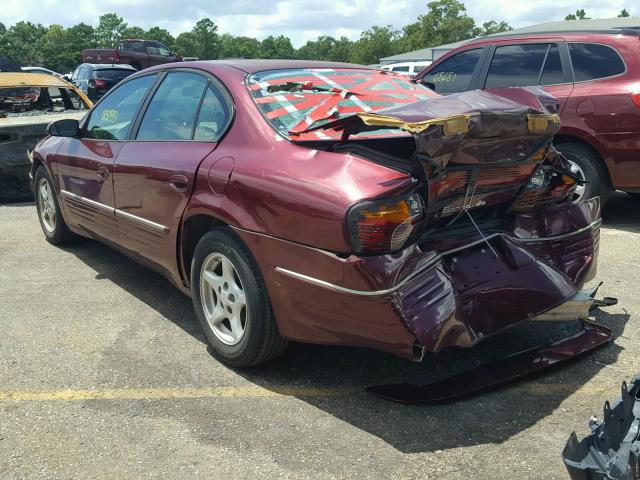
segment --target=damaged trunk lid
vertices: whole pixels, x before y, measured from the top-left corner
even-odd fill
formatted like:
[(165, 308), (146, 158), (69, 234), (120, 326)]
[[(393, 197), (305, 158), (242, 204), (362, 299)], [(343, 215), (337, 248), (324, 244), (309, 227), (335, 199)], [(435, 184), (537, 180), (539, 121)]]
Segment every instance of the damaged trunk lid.
[[(373, 112), (362, 112), (316, 128), (340, 130), (342, 144), (348, 149), (351, 136), (386, 128), (397, 128), (412, 134), (416, 149), (408, 160), (421, 168), (419, 175), (425, 183), (424, 193), (428, 224), (449, 223), (470, 210), (480, 217), (495, 217), (507, 212), (525, 211), (548, 202), (556, 202), (568, 196), (575, 186), (577, 179), (570, 174), (562, 160), (556, 157), (550, 141), (560, 126), (557, 101), (539, 88), (508, 88), (489, 91), (474, 91), (420, 101)], [(352, 153), (362, 154), (356, 147)]]

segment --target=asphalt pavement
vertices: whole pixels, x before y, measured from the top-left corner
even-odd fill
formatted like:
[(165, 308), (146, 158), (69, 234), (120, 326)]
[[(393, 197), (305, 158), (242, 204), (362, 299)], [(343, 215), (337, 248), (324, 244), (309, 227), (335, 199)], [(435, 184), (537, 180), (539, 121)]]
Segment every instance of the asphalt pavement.
[(415, 364), (374, 350), (293, 344), (282, 357), (252, 370), (233, 370), (217, 362), (209, 352), (192, 310), (191, 300), (179, 292), (168, 281), (109, 248), (89, 239), (62, 249), (49, 245), (42, 236), (33, 204), (0, 205), (0, 479), (217, 479), (380, 478), (461, 479), (567, 479), (560, 453), (570, 433), (575, 429), (580, 437), (588, 432), (587, 423), (592, 414), (601, 414), (604, 401), (619, 398), (620, 383), (640, 372), (639, 316), (640, 312), (640, 203), (620, 193), (612, 197), (604, 212), (597, 280), (604, 282), (599, 295), (617, 297), (620, 304), (597, 313), (595, 319), (613, 329), (615, 342), (588, 356), (512, 385), (452, 404), (437, 406), (405, 406), (376, 399), (363, 392), (366, 385), (403, 382), (426, 383), (531, 345), (561, 337), (576, 328), (573, 323), (521, 325), (472, 349), (427, 356), (422, 364)]

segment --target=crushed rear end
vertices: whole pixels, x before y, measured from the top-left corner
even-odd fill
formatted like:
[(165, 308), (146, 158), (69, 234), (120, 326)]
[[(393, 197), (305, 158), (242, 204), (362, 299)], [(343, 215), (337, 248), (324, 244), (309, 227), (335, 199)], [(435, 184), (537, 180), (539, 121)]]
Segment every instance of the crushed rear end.
[[(280, 275), (272, 279), (283, 288), (273, 291), (274, 305), (288, 301), (278, 295), (296, 293), (300, 301), (282, 309), (283, 316), (297, 315), (312, 319), (309, 332), (280, 325), (293, 339), (373, 346), (419, 361), (425, 352), (437, 352), (450, 347), (468, 347), (517, 324), (540, 316), (574, 299), (585, 283), (595, 277), (599, 243), (600, 205), (598, 197), (575, 204), (569, 201), (580, 180), (572, 175), (565, 160), (553, 149), (552, 140), (560, 126), (557, 101), (539, 88), (514, 88), (468, 92), (442, 97), (407, 88), (392, 90), (387, 85), (398, 81), (368, 80), (372, 93), (358, 88), (358, 72), (346, 72), (354, 79), (342, 81), (340, 74), (313, 74), (278, 83), (262, 76), (248, 88), (265, 93), (255, 103), (274, 103), (272, 110), (262, 112), (271, 119), (294, 114), (299, 105), (309, 104), (308, 91), (324, 92), (325, 98), (288, 129), (289, 138), (297, 143), (368, 160), (406, 173), (411, 181), (393, 185), (379, 197), (363, 199), (350, 208), (346, 220), (352, 251), (349, 257), (323, 257), (324, 265), (283, 267), (287, 260), (273, 260)], [(517, 366), (532, 372), (537, 366), (556, 363), (540, 361), (540, 356), (570, 357), (589, 351), (611, 340), (610, 332), (587, 324), (581, 336), (500, 364), (494, 383), (518, 377)], [(324, 302), (349, 307), (338, 321), (331, 319)], [(389, 108), (374, 108), (385, 101), (385, 95), (399, 100)], [(315, 299), (303, 300), (308, 290)], [(306, 283), (302, 289), (294, 280)], [(320, 332), (330, 330), (325, 339)]]

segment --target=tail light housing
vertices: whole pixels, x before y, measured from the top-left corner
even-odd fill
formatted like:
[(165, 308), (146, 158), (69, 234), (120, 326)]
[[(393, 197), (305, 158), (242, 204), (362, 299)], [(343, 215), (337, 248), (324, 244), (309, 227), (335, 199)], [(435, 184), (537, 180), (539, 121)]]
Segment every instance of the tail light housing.
[(104, 88), (107, 86), (107, 82), (104, 80), (96, 79), (94, 82), (95, 87), (98, 88)]
[(347, 224), (353, 251), (359, 254), (383, 254), (400, 250), (418, 235), (425, 218), (425, 206), (421, 196), (417, 192), (401, 197), (361, 202), (350, 208), (347, 217)]
[(544, 165), (539, 168), (531, 177), (528, 183), (520, 193), (512, 205), (510, 210), (514, 212), (520, 212), (529, 211), (540, 205), (551, 203), (556, 203), (569, 197), (575, 189), (579, 181), (574, 175), (567, 171), (551, 165)]

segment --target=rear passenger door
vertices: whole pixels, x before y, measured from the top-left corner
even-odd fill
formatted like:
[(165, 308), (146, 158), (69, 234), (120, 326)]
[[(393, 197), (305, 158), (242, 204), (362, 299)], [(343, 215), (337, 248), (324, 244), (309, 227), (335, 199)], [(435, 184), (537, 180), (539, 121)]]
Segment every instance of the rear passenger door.
[(130, 140), (124, 144), (117, 157), (114, 167), (114, 195), (121, 244), (161, 269), (170, 273), (176, 269), (175, 258), (177, 235), (182, 215), (194, 186), (196, 171), (202, 160), (215, 149), (219, 140), (229, 125), (232, 110), (230, 97), (219, 83), (204, 73), (183, 69), (173, 70), (166, 74), (141, 110)]
[(566, 45), (562, 42), (521, 43), (495, 46), (489, 54), (491, 59), (485, 67), (485, 71), (481, 73), (482, 82), (481, 87), (485, 89), (508, 87), (541, 86), (560, 101), (560, 113), (564, 108), (573, 88), (570, 66), (566, 52)]

